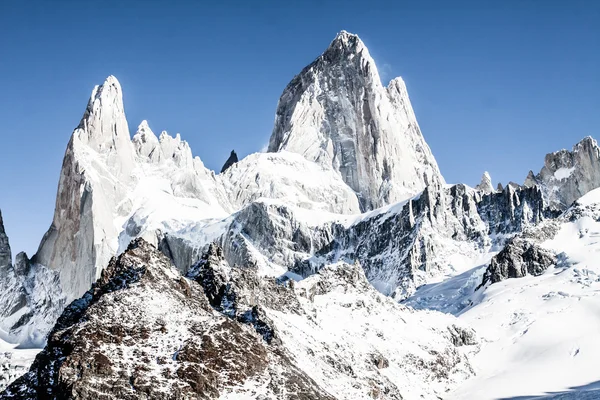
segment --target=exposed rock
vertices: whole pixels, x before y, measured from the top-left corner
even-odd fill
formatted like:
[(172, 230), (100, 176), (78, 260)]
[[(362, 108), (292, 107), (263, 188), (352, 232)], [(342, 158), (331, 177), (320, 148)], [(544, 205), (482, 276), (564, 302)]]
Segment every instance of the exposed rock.
[(107, 398), (136, 399), (146, 398), (167, 399), (213, 399), (230, 392), (249, 395), (252, 389), (242, 387), (246, 382), (255, 387), (269, 381), (276, 387), (268, 390), (271, 394), (268, 398), (274, 398), (282, 391), (289, 394), (290, 399), (310, 398), (331, 399), (310, 378), (291, 364), (283, 349), (277, 352), (268, 346), (251, 330), (229, 318), (214, 314), (200, 286), (184, 279), (173, 269), (168, 260), (141, 239), (134, 242), (124, 254), (112, 260), (92, 289), (68, 307), (58, 321), (49, 338), (47, 346), (37, 357), (30, 371), (11, 385), (2, 396), (7, 399), (35, 399), (39, 397), (97, 399), (99, 394)]
[(571, 151), (565, 149), (546, 155), (544, 165), (539, 174), (535, 177), (535, 181), (541, 186), (546, 201), (550, 207), (561, 211), (565, 210), (576, 200), (593, 189), (600, 187), (600, 149), (596, 141), (592, 137), (587, 137), (574, 145)]
[(534, 186), (538, 184), (538, 183), (534, 174), (532, 170), (530, 170), (526, 178), (524, 183), (524, 187), (529, 188)]
[[(98, 278), (102, 267), (106, 265), (115, 252), (115, 240), (119, 233), (114, 222), (114, 210), (118, 207), (128, 207), (119, 202), (125, 197), (126, 184), (130, 179), (134, 164), (134, 159), (127, 121), (124, 112), (121, 88), (116, 78), (110, 76), (103, 85), (94, 88), (81, 122), (75, 130), (67, 147), (60, 176), (53, 223), (42, 240), (38, 251), (33, 258), (33, 262), (59, 271), (63, 289), (70, 299), (80, 296)], [(99, 159), (104, 164), (98, 165)]]
[(543, 248), (534, 242), (519, 238), (515, 238), (509, 242), (501, 252), (492, 259), (490, 264), (485, 273), (482, 285), (484, 285), (488, 282), (495, 283), (510, 278), (519, 278), (528, 275), (536, 276), (541, 274), (549, 267), (556, 264), (557, 260), (556, 255), (550, 251)]
[(3, 222), (1, 211), (0, 212), (0, 276), (2, 275), (3, 271), (12, 265), (12, 254), (7, 234), (6, 234)]
[(501, 183), (499, 182), (497, 186), (497, 190), (498, 192), (502, 192), (504, 189)]
[(342, 31), (331, 43), (327, 50), (292, 80), (282, 94), (278, 104), (274, 129), (269, 144), (268, 151), (273, 152), (284, 150), (300, 154), (309, 160), (332, 168), (340, 173), (344, 181), (357, 193), (363, 210), (368, 210), (407, 199), (422, 190), (428, 184), (444, 182), (436, 162), (422, 135), (407, 94), (405, 85), (401, 78), (392, 79), (387, 88), (383, 87), (375, 64), (363, 42), (355, 35)]
[(7, 264), (0, 265), (0, 330), (7, 332), (9, 339), (26, 347), (43, 345), (45, 336), (60, 314), (64, 306), (65, 300), (60, 288), (58, 273), (49, 270), (37, 264), (32, 264), (24, 252), (17, 254), (15, 264), (12, 264), (10, 244), (4, 229), (2, 218), (0, 213), (0, 262)]
[(238, 162), (238, 157), (234, 150), (232, 150), (230, 155), (226, 161), (221, 169), (221, 173), (225, 172), (226, 170), (234, 164)]
[[(324, 265), (341, 259), (350, 262), (358, 259), (370, 282), (383, 293), (400, 300), (413, 293), (416, 288), (427, 281), (428, 277), (437, 275), (450, 268), (450, 255), (461, 254), (472, 257), (493, 245), (503, 245), (502, 237), (516, 234), (526, 227), (535, 225), (552, 215), (545, 210), (541, 192), (538, 188), (516, 190), (509, 186), (502, 192), (483, 195), (463, 185), (455, 185), (448, 188), (427, 187), (420, 196), (393, 207), (387, 212), (376, 212), (363, 218), (346, 228), (334, 223), (324, 226), (323, 237), (331, 240), (325, 246), (315, 247), (321, 241), (313, 239), (319, 236), (312, 233), (308, 242), (314, 248), (319, 249), (313, 255), (297, 262), (294, 271), (304, 276), (308, 276), (318, 270)], [(245, 237), (253, 238), (252, 233)]]

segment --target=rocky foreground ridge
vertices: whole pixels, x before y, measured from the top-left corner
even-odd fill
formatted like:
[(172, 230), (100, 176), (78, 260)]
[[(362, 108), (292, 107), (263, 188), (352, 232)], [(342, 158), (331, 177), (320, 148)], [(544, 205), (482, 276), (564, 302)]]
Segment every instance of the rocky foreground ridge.
[(186, 277), (182, 276), (166, 257), (142, 239), (136, 239), (120, 257), (114, 258), (91, 289), (65, 309), (49, 337), (47, 346), (37, 357), (29, 372), (9, 386), (1, 399), (70, 398), (138, 399), (145, 398), (232, 398), (242, 396), (265, 399), (338, 399), (355, 398), (400, 399), (418, 394), (429, 397), (446, 391), (472, 374), (466, 354), (477, 349), (478, 342), (473, 332), (461, 326), (455, 318), (434, 312), (417, 312), (396, 303), (377, 292), (369, 284), (359, 266), (342, 263), (325, 268), (316, 275), (297, 284), (259, 277), (252, 267), (231, 268), (224, 259), (220, 248), (213, 245)]

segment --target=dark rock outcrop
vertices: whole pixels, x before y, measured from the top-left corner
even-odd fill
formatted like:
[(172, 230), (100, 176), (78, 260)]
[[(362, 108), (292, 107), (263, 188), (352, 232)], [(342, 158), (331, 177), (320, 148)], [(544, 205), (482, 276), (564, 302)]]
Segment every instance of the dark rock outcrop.
[(489, 282), (493, 284), (509, 278), (519, 278), (528, 275), (539, 276), (549, 267), (556, 264), (557, 258), (554, 253), (541, 247), (533, 241), (527, 240), (520, 238), (515, 238), (508, 243), (502, 251), (491, 260), (490, 264), (485, 273), (482, 284), (483, 285)]
[(224, 172), (233, 165), (238, 162), (238, 157), (235, 151), (233, 150), (232, 150), (229, 157), (226, 161), (221, 169), (220, 173), (222, 173)]

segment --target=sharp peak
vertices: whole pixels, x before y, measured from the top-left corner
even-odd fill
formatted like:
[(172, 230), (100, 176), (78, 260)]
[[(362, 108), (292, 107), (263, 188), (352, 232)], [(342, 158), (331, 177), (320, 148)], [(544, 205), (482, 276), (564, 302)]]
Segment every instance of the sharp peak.
[(137, 132), (141, 132), (148, 131), (152, 132), (151, 128), (150, 128), (147, 120), (142, 120), (138, 126), (137, 131)]
[(106, 90), (110, 88), (114, 88), (119, 94), (122, 91), (121, 86), (118, 80), (115, 76), (111, 75), (109, 75), (105, 80), (103, 84), (95, 86), (92, 94), (92, 98), (99, 96)]
[(577, 143), (573, 146), (573, 150), (580, 146), (588, 143), (593, 146), (598, 146), (597, 142), (593, 137), (588, 135), (582, 139)]
[(345, 30), (342, 30), (336, 34), (335, 40), (347, 41), (351, 39), (356, 40), (360, 40), (359, 36), (356, 34), (354, 34)]
[(347, 51), (355, 53), (359, 53), (362, 49), (367, 49), (363, 42), (358, 35), (343, 30), (338, 33), (330, 44), (328, 49), (337, 49), (341, 48)]

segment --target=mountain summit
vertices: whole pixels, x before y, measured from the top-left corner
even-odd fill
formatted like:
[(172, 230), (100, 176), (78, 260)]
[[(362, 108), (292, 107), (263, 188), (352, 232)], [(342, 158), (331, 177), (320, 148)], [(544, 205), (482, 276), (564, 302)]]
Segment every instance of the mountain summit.
[(342, 31), (334, 39), (324, 53), (292, 79), (281, 96), (277, 107), (275, 124), (267, 151), (276, 152), (284, 150), (300, 154), (309, 160), (334, 169), (340, 173), (343, 179), (358, 195), (364, 211), (406, 199), (414, 195), (430, 184), (444, 182), (437, 164), (421, 133), (402, 78), (393, 79), (387, 87), (383, 87), (374, 61), (371, 57), (367, 48), (357, 35)]

